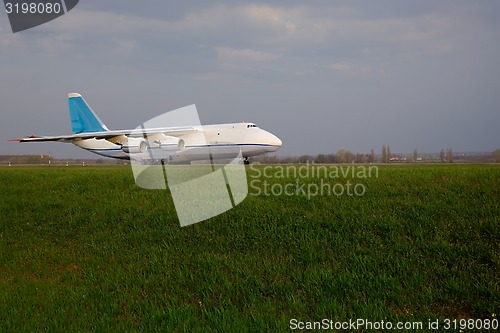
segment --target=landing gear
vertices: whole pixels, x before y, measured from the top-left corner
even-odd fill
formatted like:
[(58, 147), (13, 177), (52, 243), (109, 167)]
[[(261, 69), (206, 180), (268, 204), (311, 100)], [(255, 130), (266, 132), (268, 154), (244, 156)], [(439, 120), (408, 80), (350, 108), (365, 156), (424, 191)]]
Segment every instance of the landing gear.
[(249, 165), (250, 163), (249, 159), (247, 158), (249, 157), (244, 157), (243, 160), (244, 165)]
[(173, 156), (169, 156), (166, 158), (161, 159), (161, 162), (162, 166), (168, 165), (171, 164), (173, 158), (171, 157)]

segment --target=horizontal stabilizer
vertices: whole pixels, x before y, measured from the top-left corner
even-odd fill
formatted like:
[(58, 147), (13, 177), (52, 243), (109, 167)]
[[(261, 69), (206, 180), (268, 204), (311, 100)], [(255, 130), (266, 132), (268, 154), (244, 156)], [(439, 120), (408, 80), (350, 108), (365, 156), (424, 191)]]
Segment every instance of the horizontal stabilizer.
[(82, 133), (77, 133), (72, 135), (52, 136), (37, 136), (33, 135), (23, 138), (8, 140), (14, 142), (45, 142), (49, 141), (68, 142), (72, 142), (84, 139), (104, 139), (109, 140), (117, 136), (138, 137), (153, 135), (160, 133), (164, 135), (176, 136), (184, 135), (195, 132), (199, 132), (202, 130), (195, 127), (170, 127), (168, 128), (157, 128), (137, 130), (138, 129), (130, 130), (119, 130)]

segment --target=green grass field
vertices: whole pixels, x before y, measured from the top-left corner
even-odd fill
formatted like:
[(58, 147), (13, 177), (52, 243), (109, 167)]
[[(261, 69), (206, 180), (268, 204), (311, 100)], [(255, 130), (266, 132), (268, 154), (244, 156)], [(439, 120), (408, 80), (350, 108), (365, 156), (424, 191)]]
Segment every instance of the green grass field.
[[(362, 179), (327, 179), (331, 184), (348, 180), (363, 184), (366, 190), (362, 196), (329, 195), (306, 197), (302, 195), (255, 195), (256, 189), (235, 209), (206, 221), (184, 228), (179, 226), (169, 191), (141, 189), (135, 185), (130, 167), (0, 167), (1, 200), (0, 207), (0, 331), (212, 331), (290, 331), (290, 319), (317, 321), (327, 318), (337, 321), (362, 318), (374, 321), (422, 321), (467, 318), (500, 318), (500, 165), (380, 165), (377, 177)], [(294, 183), (292, 177), (266, 179), (272, 184)], [(264, 179), (257, 175), (264, 167), (249, 169), (249, 180)], [(312, 177), (306, 183), (320, 181)]]

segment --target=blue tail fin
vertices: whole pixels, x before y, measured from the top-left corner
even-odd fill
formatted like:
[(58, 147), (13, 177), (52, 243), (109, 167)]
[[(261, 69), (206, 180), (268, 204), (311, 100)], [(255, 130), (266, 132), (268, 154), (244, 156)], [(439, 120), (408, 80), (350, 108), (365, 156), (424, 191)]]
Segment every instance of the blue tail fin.
[(108, 131), (109, 130), (96, 115), (84, 100), (80, 94), (76, 93), (70, 93), (68, 96), (68, 103), (73, 133), (98, 132)]

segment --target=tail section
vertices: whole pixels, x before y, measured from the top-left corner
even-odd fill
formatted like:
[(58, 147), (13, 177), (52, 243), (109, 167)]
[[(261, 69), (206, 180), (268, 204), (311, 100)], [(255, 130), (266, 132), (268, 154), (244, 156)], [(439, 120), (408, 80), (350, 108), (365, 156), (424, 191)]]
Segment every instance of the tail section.
[(100, 132), (108, 131), (109, 130), (97, 116), (87, 104), (81, 95), (77, 93), (70, 93), (68, 96), (68, 103), (73, 133)]

